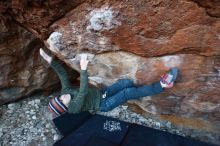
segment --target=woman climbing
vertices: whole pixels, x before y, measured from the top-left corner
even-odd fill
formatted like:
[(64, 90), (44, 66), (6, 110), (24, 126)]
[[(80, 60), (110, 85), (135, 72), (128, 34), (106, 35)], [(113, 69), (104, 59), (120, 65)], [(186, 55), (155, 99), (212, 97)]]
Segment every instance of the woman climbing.
[(40, 48), (40, 54), (51, 66), (58, 75), (62, 85), (61, 95), (57, 97), (52, 98), (52, 99), (49, 103), (49, 109), (54, 115), (58, 116), (66, 112), (73, 113), (78, 113), (82, 111), (102, 111), (106, 112), (109, 111), (131, 99), (138, 99), (146, 96), (150, 96), (154, 95), (159, 94), (164, 91), (164, 88), (169, 88), (173, 87), (175, 81), (178, 73), (178, 68), (171, 68), (169, 72), (161, 76), (160, 80), (156, 82), (151, 84), (138, 87), (134, 84), (132, 80), (128, 79), (122, 79), (117, 81), (117, 82), (110, 86), (100, 89), (93, 87), (92, 88), (88, 87), (88, 80), (87, 67), (89, 60), (88, 62), (86, 53), (81, 56), (80, 65), (81, 70), (80, 73), (80, 87), (76, 88), (77, 87), (71, 87), (70, 81), (67, 73), (63, 67), (51, 57), (47, 54)]

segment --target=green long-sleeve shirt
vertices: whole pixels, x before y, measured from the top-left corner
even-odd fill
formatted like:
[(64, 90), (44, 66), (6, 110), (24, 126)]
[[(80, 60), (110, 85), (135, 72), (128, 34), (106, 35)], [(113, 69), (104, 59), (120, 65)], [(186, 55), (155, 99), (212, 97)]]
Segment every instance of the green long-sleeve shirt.
[(80, 73), (80, 86), (79, 88), (75, 88), (71, 87), (70, 80), (68, 75), (64, 68), (57, 62), (54, 59), (51, 63), (51, 66), (57, 74), (58, 75), (61, 82), (62, 87), (61, 94), (70, 94), (71, 96), (71, 100), (68, 108), (68, 112), (71, 113), (77, 113), (83, 111), (95, 111), (99, 110), (99, 106), (101, 97), (101, 93), (99, 89), (95, 88), (96, 87), (90, 88), (88, 86), (88, 75), (86, 70), (81, 70)]

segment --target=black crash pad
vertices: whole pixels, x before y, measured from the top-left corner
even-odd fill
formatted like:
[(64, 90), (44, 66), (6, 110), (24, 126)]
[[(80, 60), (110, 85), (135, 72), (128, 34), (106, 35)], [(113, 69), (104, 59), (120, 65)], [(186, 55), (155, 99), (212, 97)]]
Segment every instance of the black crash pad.
[(116, 144), (105, 139), (104, 139), (97, 137), (91, 137), (88, 142), (87, 142), (85, 146), (120, 146)]
[(79, 127), (86, 121), (93, 116), (88, 112), (80, 112), (82, 113), (74, 114), (66, 113), (61, 115), (58, 117), (54, 119), (53, 120), (54, 123), (57, 128), (62, 135), (65, 136), (69, 135), (71, 133)]
[(53, 145), (56, 146), (85, 146), (91, 139), (92, 138), (99, 138), (104, 139), (101, 141), (108, 141), (112, 143), (119, 144), (125, 136), (129, 126), (130, 126), (130, 123), (125, 122), (121, 121), (111, 118), (107, 118), (103, 116), (99, 115), (95, 115), (88, 120), (80, 127), (70, 134), (63, 139)]
[(213, 146), (213, 145), (205, 143), (188, 138), (180, 136), (166, 132), (163, 131), (150, 128), (134, 124), (132, 124), (129, 128), (129, 129), (125, 138), (121, 146)]
[(63, 139), (60, 140), (53, 145), (56, 146), (213, 146), (215, 145), (204, 143), (199, 141), (184, 137), (172, 134), (162, 131), (151, 128), (146, 127), (139, 125), (123, 122), (119, 120), (99, 115), (92, 115), (87, 112), (85, 112), (78, 114), (65, 114), (61, 116), (54, 120), (54, 122), (57, 127), (64, 135)]

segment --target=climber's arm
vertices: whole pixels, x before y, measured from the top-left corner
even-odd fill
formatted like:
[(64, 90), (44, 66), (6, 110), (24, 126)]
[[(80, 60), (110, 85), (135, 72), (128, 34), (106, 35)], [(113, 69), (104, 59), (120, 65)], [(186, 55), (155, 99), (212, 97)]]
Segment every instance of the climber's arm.
[(68, 75), (66, 71), (61, 65), (61, 64), (56, 61), (50, 56), (43, 51), (43, 49), (40, 49), (40, 55), (50, 64), (53, 69), (57, 74), (58, 75), (61, 82), (62, 88), (62, 90), (70, 87), (71, 83), (70, 85), (70, 80)]
[(73, 97), (70, 103), (70, 105), (68, 111), (71, 113), (76, 113), (80, 112), (82, 107), (84, 103), (84, 100), (86, 96), (88, 93), (88, 81), (87, 66), (88, 64), (87, 55), (83, 54), (81, 57), (80, 64), (81, 69), (80, 74), (80, 88), (78, 94), (77, 93), (76, 97)]

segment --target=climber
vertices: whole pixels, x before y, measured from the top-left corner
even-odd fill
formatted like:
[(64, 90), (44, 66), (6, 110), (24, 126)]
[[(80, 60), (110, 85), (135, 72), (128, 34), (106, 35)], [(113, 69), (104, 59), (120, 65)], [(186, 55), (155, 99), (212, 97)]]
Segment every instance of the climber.
[(173, 87), (175, 81), (178, 73), (178, 68), (171, 68), (169, 72), (161, 76), (160, 81), (156, 82), (152, 84), (138, 87), (134, 84), (132, 80), (127, 79), (123, 79), (119, 80), (111, 86), (105, 87), (101, 90), (97, 88), (93, 87), (88, 87), (88, 80), (87, 67), (89, 60), (88, 62), (86, 53), (81, 56), (80, 65), (81, 70), (80, 73), (80, 88), (72, 88), (67, 73), (62, 66), (51, 57), (47, 54), (40, 48), (40, 54), (51, 66), (58, 75), (62, 85), (61, 94), (60, 96), (52, 98), (50, 102), (48, 107), (55, 117), (56, 117), (66, 112), (73, 113), (78, 113), (82, 111), (97, 111), (99, 110), (105, 112), (109, 111), (131, 99), (137, 99), (142, 97), (155, 95), (160, 93), (164, 91), (164, 88), (169, 88)]

